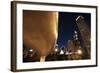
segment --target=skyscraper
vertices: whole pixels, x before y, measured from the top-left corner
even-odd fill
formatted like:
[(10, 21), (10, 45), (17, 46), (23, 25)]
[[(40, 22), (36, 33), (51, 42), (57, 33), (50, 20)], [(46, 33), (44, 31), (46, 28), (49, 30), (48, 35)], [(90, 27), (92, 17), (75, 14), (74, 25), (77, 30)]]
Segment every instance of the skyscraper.
[(67, 51), (69, 52), (68, 57), (68, 59), (76, 60), (77, 59), (81, 59), (82, 57), (82, 51), (83, 53), (80, 42), (78, 39), (78, 35), (77, 31), (74, 31), (72, 40), (69, 40), (68, 43), (68, 48), (67, 46), (68, 50)]
[(91, 50), (90, 47), (91, 44), (90, 43), (90, 34), (91, 34), (88, 26), (85, 21), (84, 17), (83, 16), (79, 16), (76, 18), (76, 22), (80, 32), (82, 39), (84, 47), (84, 58), (88, 58), (88, 60), (91, 56), (90, 55)]

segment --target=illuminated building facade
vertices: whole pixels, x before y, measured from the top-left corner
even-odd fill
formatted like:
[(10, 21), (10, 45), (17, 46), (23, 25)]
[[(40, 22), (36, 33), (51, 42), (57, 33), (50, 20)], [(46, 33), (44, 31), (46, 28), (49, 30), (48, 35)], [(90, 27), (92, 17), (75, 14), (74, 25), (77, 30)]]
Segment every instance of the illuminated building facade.
[(74, 31), (73, 37), (72, 40), (68, 40), (68, 44), (66, 45), (68, 45), (67, 50), (68, 48), (67, 52), (68, 50), (68, 57), (69, 61), (71, 58), (72, 60), (81, 59), (82, 57), (82, 50), (80, 42), (78, 39), (78, 35), (77, 31)]

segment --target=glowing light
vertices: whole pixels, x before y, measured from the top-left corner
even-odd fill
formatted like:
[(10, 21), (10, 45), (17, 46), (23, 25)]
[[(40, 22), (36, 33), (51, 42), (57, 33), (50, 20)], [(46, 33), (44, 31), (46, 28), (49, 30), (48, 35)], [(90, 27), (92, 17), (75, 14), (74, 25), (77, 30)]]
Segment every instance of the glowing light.
[(63, 50), (61, 50), (60, 53), (61, 55), (64, 54)]
[(68, 52), (64, 53), (67, 55), (70, 53)]
[(33, 52), (33, 50), (31, 49), (28, 51)]
[(77, 53), (81, 55), (82, 54), (82, 50), (78, 49), (80, 50), (77, 50)]
[(55, 51), (56, 52), (59, 50), (56, 48)]
[(77, 34), (77, 31), (75, 29), (74, 33)]

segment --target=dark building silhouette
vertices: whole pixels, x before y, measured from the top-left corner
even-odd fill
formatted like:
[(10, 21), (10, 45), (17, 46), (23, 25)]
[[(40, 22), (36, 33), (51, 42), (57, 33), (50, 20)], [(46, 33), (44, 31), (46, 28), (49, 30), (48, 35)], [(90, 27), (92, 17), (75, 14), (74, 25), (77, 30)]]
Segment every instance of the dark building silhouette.
[(76, 22), (80, 32), (82, 39), (84, 47), (84, 58), (88, 58), (87, 59), (91, 58), (90, 53), (91, 52), (90, 45), (91, 45), (90, 42), (90, 37), (91, 39), (90, 34), (91, 34), (88, 26), (85, 21), (84, 17), (83, 16), (79, 16), (76, 18)]

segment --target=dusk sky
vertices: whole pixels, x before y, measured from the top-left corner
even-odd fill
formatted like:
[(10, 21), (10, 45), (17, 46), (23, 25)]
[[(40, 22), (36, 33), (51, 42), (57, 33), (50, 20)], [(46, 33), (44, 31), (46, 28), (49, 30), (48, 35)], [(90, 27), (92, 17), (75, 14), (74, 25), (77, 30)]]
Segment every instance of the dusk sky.
[[(59, 12), (59, 21), (58, 25), (59, 23), (58, 30), (58, 38), (57, 43), (59, 48), (61, 48), (63, 46), (67, 47), (67, 41), (72, 39), (73, 34), (74, 30), (77, 30), (79, 37), (80, 37), (80, 34), (78, 28), (76, 24), (75, 19), (80, 15), (84, 17), (86, 23), (89, 27), (90, 29), (91, 24), (90, 26), (91, 22), (91, 14), (87, 13), (73, 13), (69, 12), (71, 13), (65, 12)], [(80, 38), (79, 38), (79, 39), (80, 39)]]

